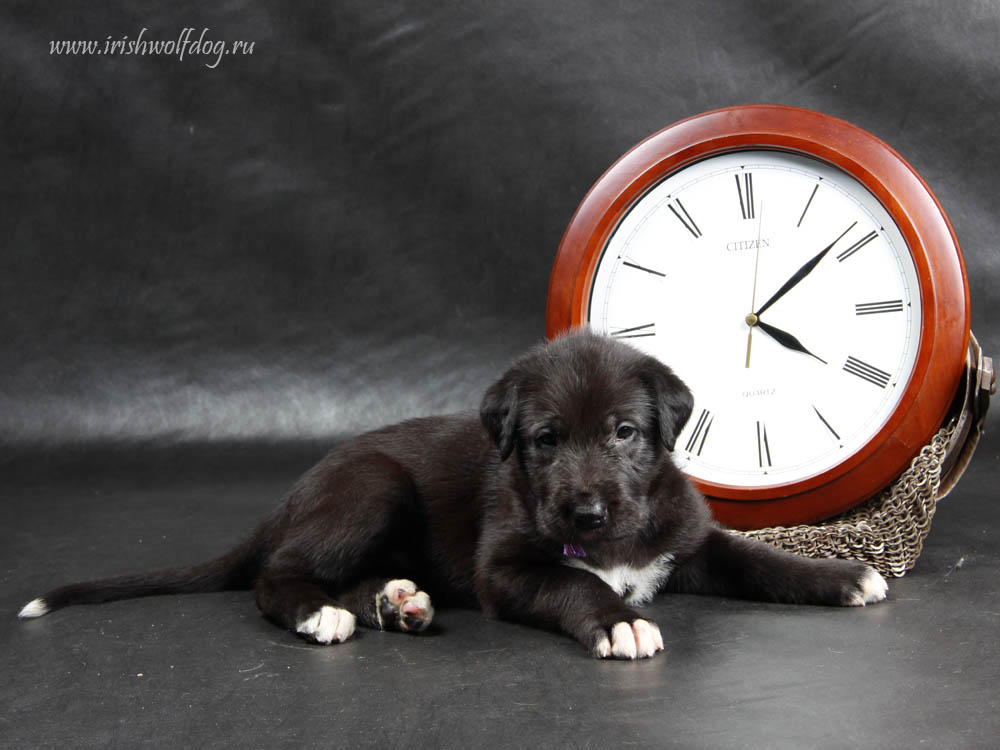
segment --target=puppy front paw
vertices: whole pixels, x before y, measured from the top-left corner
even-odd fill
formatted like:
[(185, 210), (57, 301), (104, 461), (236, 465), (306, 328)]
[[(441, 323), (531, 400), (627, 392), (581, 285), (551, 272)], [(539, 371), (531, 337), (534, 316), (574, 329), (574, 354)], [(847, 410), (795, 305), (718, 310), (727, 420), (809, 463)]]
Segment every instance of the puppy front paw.
[(598, 658), (612, 658), (629, 660), (649, 658), (664, 648), (663, 640), (659, 628), (655, 623), (642, 619), (637, 619), (632, 622), (618, 622), (599, 636), (592, 650), (593, 655)]
[(416, 584), (405, 578), (388, 581), (376, 597), (376, 605), (379, 623), (382, 630), (392, 629), (410, 633), (423, 632), (429, 625), (435, 613), (428, 594), (418, 590)]
[(854, 584), (844, 591), (842, 602), (843, 606), (864, 606), (868, 604), (883, 601), (886, 597), (888, 589), (888, 584), (880, 574), (871, 567), (866, 566)]
[(355, 616), (347, 610), (331, 606), (324, 606), (298, 623), (295, 631), (308, 640), (318, 644), (324, 645), (343, 642), (353, 635), (355, 628)]

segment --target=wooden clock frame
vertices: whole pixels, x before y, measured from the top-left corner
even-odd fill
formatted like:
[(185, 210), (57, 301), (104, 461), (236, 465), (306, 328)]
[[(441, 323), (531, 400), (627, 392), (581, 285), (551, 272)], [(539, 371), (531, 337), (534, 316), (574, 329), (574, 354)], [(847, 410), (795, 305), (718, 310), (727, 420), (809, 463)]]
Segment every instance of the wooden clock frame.
[(588, 192), (569, 223), (559, 247), (550, 280), (547, 310), (547, 336), (584, 324), (596, 266), (613, 231), (631, 207), (654, 186), (674, 172), (707, 157), (740, 150), (778, 150), (811, 157), (840, 169), (865, 186), (882, 204), (899, 227), (911, 253), (918, 275), (923, 317), (915, 366), (897, 407), (878, 433), (864, 446), (835, 467), (800, 481), (755, 488), (720, 484), (694, 479), (696, 486), (706, 495), (717, 519), (728, 525), (745, 529), (810, 522), (826, 518), (861, 503), (891, 483), (943, 424), (961, 379), (969, 343), (970, 309), (966, 273), (956, 236), (939, 202), (913, 168), (889, 146), (869, 133), (842, 120), (816, 112), (787, 106), (747, 105), (711, 111), (678, 122), (642, 141), (617, 161)]

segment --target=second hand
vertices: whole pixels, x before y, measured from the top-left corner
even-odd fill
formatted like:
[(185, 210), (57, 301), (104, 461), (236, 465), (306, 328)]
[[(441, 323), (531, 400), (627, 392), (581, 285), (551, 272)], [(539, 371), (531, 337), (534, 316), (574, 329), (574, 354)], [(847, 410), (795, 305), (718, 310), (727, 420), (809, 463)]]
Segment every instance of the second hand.
[(758, 236), (756, 250), (754, 277), (752, 295), (751, 312), (746, 316), (745, 320), (749, 327), (746, 355), (745, 368), (749, 369), (751, 356), (752, 336), (753, 330), (757, 323), (757, 316), (752, 312), (756, 307), (756, 291), (761, 242), (761, 236), (763, 212), (763, 201), (761, 201), (759, 211)]

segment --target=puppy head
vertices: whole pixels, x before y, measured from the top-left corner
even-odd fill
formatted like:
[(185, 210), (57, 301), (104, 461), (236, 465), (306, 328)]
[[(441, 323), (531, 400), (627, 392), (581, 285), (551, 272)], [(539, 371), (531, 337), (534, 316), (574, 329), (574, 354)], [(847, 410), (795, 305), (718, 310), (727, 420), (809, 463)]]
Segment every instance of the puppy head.
[(624, 343), (586, 331), (576, 331), (535, 349), (517, 361), (485, 394), (480, 413), (482, 422), (505, 461), (516, 453), (515, 469), (528, 490), (523, 498), (538, 531), (555, 540), (575, 542), (629, 537), (643, 528), (649, 520), (648, 490), (660, 471), (673, 469), (663, 451), (671, 451), (694, 406), (691, 393), (666, 365)]

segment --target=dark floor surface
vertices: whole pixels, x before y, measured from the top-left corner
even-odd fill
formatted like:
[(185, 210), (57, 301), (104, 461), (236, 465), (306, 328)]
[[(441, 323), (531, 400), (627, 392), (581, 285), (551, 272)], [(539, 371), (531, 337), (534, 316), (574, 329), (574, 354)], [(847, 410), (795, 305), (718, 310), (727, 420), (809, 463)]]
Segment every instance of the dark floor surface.
[(221, 460), (132, 460), (124, 471), (108, 458), (57, 468), (58, 481), (39, 471), (5, 471), (0, 482), (0, 555), (3, 578), (0, 667), (0, 746), (13, 748), (166, 747), (492, 748), (775, 747), (955, 748), (1000, 746), (1000, 504), (996, 485), (998, 456), (981, 451), (957, 490), (941, 504), (922, 558), (905, 578), (890, 581), (889, 601), (862, 609), (795, 607), (686, 596), (661, 597), (645, 610), (663, 628), (666, 654), (641, 663), (597, 662), (566, 637), (490, 620), (473, 611), (441, 610), (434, 631), (421, 637), (363, 631), (346, 645), (312, 647), (259, 618), (248, 592), (145, 599), (61, 610), (39, 620), (22, 622), (14, 617), (20, 606), (49, 588), (69, 581), (208, 558), (234, 542), (275, 504), (292, 479), (317, 454), (307, 451), (269, 465), (258, 456), (248, 470), (237, 449)]

